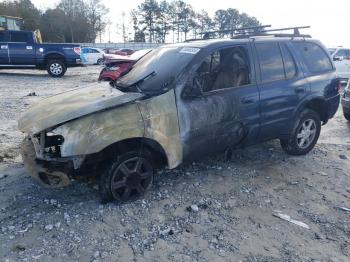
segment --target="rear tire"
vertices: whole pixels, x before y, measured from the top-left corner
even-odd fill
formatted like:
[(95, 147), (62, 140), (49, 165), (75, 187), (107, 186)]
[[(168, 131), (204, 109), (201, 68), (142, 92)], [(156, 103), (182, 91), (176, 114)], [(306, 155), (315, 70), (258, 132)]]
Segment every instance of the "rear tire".
[(115, 200), (121, 202), (125, 202), (129, 200), (138, 198), (142, 196), (151, 188), (153, 180), (154, 168), (151, 159), (151, 155), (146, 151), (130, 151), (120, 155), (115, 159), (101, 176), (99, 182), (99, 190), (102, 203), (106, 203)]
[(65, 73), (67, 69), (65, 64), (63, 61), (59, 60), (49, 60), (46, 66), (46, 69), (49, 74), (53, 77), (62, 77)]
[(348, 121), (350, 121), (350, 114), (344, 112), (343, 114), (345, 119)]
[(294, 126), (290, 135), (288, 139), (281, 139), (280, 142), (282, 147), (288, 154), (295, 155), (304, 155), (311, 151), (317, 142), (320, 134), (321, 128), (321, 122), (319, 114), (313, 110), (309, 109), (304, 109), (296, 120)]

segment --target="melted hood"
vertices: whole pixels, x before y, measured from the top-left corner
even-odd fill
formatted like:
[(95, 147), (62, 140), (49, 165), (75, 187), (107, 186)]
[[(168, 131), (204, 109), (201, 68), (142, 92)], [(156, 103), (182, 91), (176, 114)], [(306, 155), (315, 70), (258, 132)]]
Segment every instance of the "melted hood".
[(92, 113), (122, 105), (139, 99), (145, 95), (138, 93), (124, 93), (108, 85), (102, 85), (96, 85), (73, 90), (49, 97), (42, 100), (24, 112), (18, 122), (19, 129), (23, 132), (34, 134), (46, 129), (63, 123)]

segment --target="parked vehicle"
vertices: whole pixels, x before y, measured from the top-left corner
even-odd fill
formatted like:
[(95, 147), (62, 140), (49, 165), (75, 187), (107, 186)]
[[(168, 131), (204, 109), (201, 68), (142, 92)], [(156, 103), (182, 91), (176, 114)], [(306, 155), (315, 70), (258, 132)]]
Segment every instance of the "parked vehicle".
[(41, 43), (40, 36), (37, 32), (27, 31), (18, 31), (4, 30), (0, 32), (0, 68), (21, 69), (46, 69), (49, 74), (54, 77), (61, 77), (65, 74), (67, 67), (81, 66), (80, 52), (81, 50), (80, 46), (76, 44), (57, 44)]
[(113, 86), (117, 79), (130, 70), (133, 65), (142, 57), (151, 51), (151, 49), (144, 49), (146, 50), (141, 50), (137, 51), (131, 55), (129, 56), (111, 55), (105, 56), (105, 66), (101, 71), (99, 76), (98, 81), (109, 81)]
[(343, 113), (344, 116), (346, 120), (350, 121), (350, 81), (346, 81), (346, 82), (343, 94), (342, 95), (341, 102)]
[(134, 50), (127, 48), (118, 49), (112, 48), (108, 48), (104, 49), (104, 51), (106, 54), (124, 55), (123, 56), (131, 55), (133, 52), (134, 54)]
[(10, 16), (0, 15), (0, 30), (13, 30), (20, 31), (23, 25), (23, 19), (19, 17), (14, 17)]
[(81, 51), (81, 55), (82, 63), (86, 65), (92, 65), (96, 64), (101, 65), (104, 63), (104, 52), (101, 50), (103, 49), (88, 47), (84, 47)]
[(330, 54), (336, 68), (336, 71), (339, 77), (350, 79), (350, 49), (348, 48), (340, 47), (336, 47), (338, 48), (329, 48), (328, 50)]
[[(166, 167), (172, 169), (184, 162), (273, 139), (280, 139), (283, 150), (292, 155), (306, 155), (316, 144), (323, 124), (333, 117), (339, 106), (338, 81), (332, 61), (323, 45), (318, 41), (299, 34), (271, 35), (271, 30), (263, 37), (255, 36), (254, 32), (238, 34), (232, 39), (195, 41), (163, 46), (153, 50), (137, 62), (129, 73), (118, 79), (114, 87), (86, 87), (47, 98), (30, 108), (19, 121), (19, 129), (26, 134), (22, 147), (23, 164), (33, 177), (47, 185), (56, 186), (66, 185), (71, 177), (96, 172), (100, 181), (99, 188), (101, 197), (104, 202), (114, 199), (124, 201), (143, 194), (151, 187), (155, 168)], [(264, 31), (259, 31), (258, 35), (264, 35)]]

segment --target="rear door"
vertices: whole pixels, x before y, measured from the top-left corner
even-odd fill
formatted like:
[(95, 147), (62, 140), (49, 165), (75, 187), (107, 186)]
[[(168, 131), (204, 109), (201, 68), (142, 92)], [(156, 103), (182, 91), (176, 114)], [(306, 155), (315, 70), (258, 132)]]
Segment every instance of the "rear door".
[(99, 60), (102, 56), (100, 52), (96, 49), (92, 48), (91, 51), (91, 64), (97, 64), (98, 58)]
[(10, 34), (10, 43), (8, 44), (9, 48), (10, 63), (13, 65), (22, 65), (29, 66), (33, 65), (33, 67), (36, 63), (35, 48), (33, 36), (31, 32), (17, 31), (11, 31)]
[(8, 65), (9, 63), (9, 53), (7, 37), (7, 32), (5, 31), (0, 31), (0, 66), (3, 65)]
[(292, 48), (288, 42), (265, 42), (255, 43), (258, 60), (258, 66), (260, 69), (260, 73), (258, 85), (260, 90), (260, 101), (261, 123), (261, 128), (258, 140), (262, 141), (280, 137), (288, 134), (294, 114), (295, 109), (301, 100), (305, 97), (309, 87), (308, 82), (303, 77), (303, 73), (300, 69), (301, 65), (296, 62), (297, 60), (291, 53)]

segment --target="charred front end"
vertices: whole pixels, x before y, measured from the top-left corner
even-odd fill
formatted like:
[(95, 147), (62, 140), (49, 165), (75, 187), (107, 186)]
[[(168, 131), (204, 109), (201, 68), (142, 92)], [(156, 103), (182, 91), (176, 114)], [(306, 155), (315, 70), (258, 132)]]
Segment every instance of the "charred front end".
[(31, 176), (45, 185), (53, 187), (60, 187), (67, 186), (70, 181), (69, 177), (73, 176), (74, 170), (80, 167), (83, 158), (77, 157), (61, 157), (61, 146), (65, 140), (61, 135), (57, 135), (51, 132), (42, 131), (38, 134), (32, 136), (28, 136), (23, 140), (21, 148), (21, 153), (23, 160), (24, 166)]

